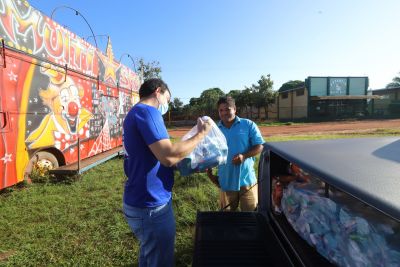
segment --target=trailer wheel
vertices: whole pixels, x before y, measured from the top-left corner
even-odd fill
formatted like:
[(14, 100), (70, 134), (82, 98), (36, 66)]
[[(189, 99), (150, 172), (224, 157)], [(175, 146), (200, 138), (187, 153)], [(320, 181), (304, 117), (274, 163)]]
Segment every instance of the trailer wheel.
[(25, 173), (25, 177), (28, 181), (29, 183), (30, 179), (30, 174), (34, 171), (39, 174), (43, 175), (50, 170), (51, 170), (60, 166), (59, 165), (57, 158), (52, 154), (48, 152), (44, 151), (40, 151), (40, 152), (35, 153), (31, 158), (26, 168)]

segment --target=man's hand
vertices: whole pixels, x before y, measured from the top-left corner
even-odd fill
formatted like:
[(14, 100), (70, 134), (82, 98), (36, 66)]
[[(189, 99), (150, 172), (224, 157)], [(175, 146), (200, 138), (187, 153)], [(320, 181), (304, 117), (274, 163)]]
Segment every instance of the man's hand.
[(210, 121), (206, 120), (201, 120), (203, 119), (199, 118), (198, 117), (197, 124), (198, 133), (204, 135), (202, 136), (206, 136), (211, 129), (211, 125)]
[(239, 165), (243, 163), (245, 159), (243, 155), (244, 154), (239, 154), (235, 155), (232, 159), (232, 163), (235, 165)]

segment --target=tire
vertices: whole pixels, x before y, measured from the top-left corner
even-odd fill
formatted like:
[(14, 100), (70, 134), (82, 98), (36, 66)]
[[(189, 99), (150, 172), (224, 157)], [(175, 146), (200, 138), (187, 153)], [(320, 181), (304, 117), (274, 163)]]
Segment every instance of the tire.
[(25, 170), (25, 175), (24, 173), (25, 179), (29, 180), (29, 176), (34, 169), (37, 168), (42, 170), (50, 170), (59, 167), (59, 164), (57, 158), (52, 154), (48, 152), (44, 151), (39, 151), (34, 154), (29, 161), (27, 166)]

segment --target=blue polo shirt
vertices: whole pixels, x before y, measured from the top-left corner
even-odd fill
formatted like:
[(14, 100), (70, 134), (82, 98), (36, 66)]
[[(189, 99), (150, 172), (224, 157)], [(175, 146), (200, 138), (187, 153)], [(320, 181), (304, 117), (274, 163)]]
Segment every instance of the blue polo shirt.
[(228, 144), (228, 150), (227, 163), (223, 165), (219, 165), (218, 170), (219, 181), (222, 191), (239, 191), (241, 186), (249, 186), (256, 183), (256, 178), (254, 166), (255, 157), (247, 158), (241, 165), (236, 165), (232, 164), (232, 158), (236, 155), (245, 153), (252, 147), (259, 144), (263, 144), (264, 142), (263, 138), (257, 126), (253, 121), (236, 116), (235, 120), (230, 128), (226, 128), (221, 121), (217, 124), (219, 128), (225, 136)]
[(171, 198), (171, 192), (174, 181), (172, 168), (162, 166), (149, 148), (150, 145), (160, 140), (169, 138), (169, 136), (162, 117), (159, 111), (155, 108), (146, 104), (138, 103), (130, 110), (125, 118), (123, 125), (123, 143), (125, 152), (124, 167), (124, 171), (129, 180), (125, 183), (124, 198), (124, 202), (131, 206), (140, 208), (153, 207), (159, 206), (167, 203)]

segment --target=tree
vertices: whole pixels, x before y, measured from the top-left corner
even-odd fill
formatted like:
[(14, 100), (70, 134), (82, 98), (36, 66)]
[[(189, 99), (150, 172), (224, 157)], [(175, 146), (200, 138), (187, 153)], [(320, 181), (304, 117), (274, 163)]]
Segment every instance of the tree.
[(268, 106), (271, 104), (275, 102), (276, 94), (275, 90), (274, 92), (273, 89), (273, 82), (271, 78), (269, 73), (265, 78), (265, 76), (261, 76), (260, 80), (258, 81), (258, 85), (256, 86), (257, 98), (257, 103), (259, 110), (259, 119), (260, 117), (260, 107), (264, 107), (265, 114), (265, 118), (268, 118)]
[(217, 109), (216, 104), (219, 98), (226, 94), (219, 88), (212, 88), (204, 90), (201, 94), (199, 98), (193, 97), (189, 100), (189, 104), (184, 106), (183, 112), (188, 116), (186, 117), (195, 118), (201, 116), (207, 115), (215, 119), (218, 117)]
[(300, 80), (291, 80), (283, 84), (282, 85), (279, 89), (278, 91), (280, 92), (296, 88), (303, 87), (305, 86), (305, 82)]
[[(262, 118), (260, 114), (261, 112), (261, 108), (264, 108), (265, 112), (266, 119), (268, 115), (268, 106), (274, 102), (276, 94), (273, 90), (273, 82), (270, 77), (270, 73), (266, 76), (262, 75), (260, 79), (258, 80), (257, 84), (253, 84), (251, 87), (244, 90), (246, 95), (249, 100), (250, 101), (246, 102), (250, 104), (250, 109), (251, 111), (253, 106), (257, 108), (258, 112), (258, 119)], [(252, 114), (250, 114), (251, 119)]]
[(227, 95), (231, 97), (235, 100), (235, 104), (237, 109), (237, 113), (240, 114), (243, 108), (246, 107), (246, 104), (243, 97), (242, 96), (242, 91), (240, 90), (231, 90)]
[(183, 111), (183, 102), (178, 98), (174, 98), (169, 104), (171, 115), (173, 118), (173, 120), (179, 119), (183, 117), (184, 115), (182, 111)]
[(171, 107), (175, 110), (180, 110), (183, 106), (183, 102), (178, 98), (174, 98), (172, 102), (171, 103)]
[(198, 117), (201, 113), (200, 106), (201, 108), (200, 99), (200, 98), (193, 97), (189, 99), (189, 104), (185, 105), (184, 109), (189, 119), (190, 118), (194, 118)]
[(252, 108), (254, 104), (253, 89), (253, 87), (245, 87), (245, 88), (241, 93), (241, 97), (240, 95), (241, 101), (246, 104), (245, 105), (247, 113), (247, 117), (251, 119), (252, 119)]
[(387, 88), (391, 88), (400, 87), (400, 76), (397, 76), (393, 78), (391, 83), (387, 84), (386, 87)]
[(145, 80), (152, 78), (161, 78), (161, 73), (162, 71), (158, 61), (145, 62), (143, 58), (140, 58), (136, 61), (135, 65), (138, 66), (137, 71), (144, 81)]
[(198, 98), (192, 97), (191, 99), (190, 97), (189, 104), (191, 106), (195, 106), (199, 104), (200, 102), (200, 98)]
[(199, 100), (199, 105), (201, 106), (202, 114), (203, 115), (208, 115), (216, 119), (217, 111), (216, 105), (220, 97), (224, 96), (226, 94), (219, 88), (209, 88), (211, 89), (204, 90), (201, 94)]
[(241, 90), (232, 90), (228, 92), (227, 96), (233, 97), (232, 98), (236, 101), (240, 94), (241, 94)]

